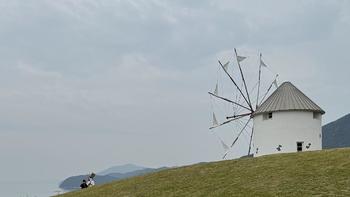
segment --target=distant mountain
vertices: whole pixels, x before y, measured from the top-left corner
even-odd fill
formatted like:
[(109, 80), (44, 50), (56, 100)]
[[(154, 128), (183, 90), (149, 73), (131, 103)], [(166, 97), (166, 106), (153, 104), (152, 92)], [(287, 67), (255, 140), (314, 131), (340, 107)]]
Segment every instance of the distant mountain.
[[(143, 175), (150, 173), (159, 171), (164, 169), (168, 169), (165, 167), (161, 167), (163, 168), (146, 168), (129, 172), (123, 173), (112, 173), (105, 175), (96, 175), (94, 179), (97, 186), (98, 185), (106, 183), (113, 181), (118, 180), (119, 180), (131, 177)], [(62, 182), (59, 186), (59, 188), (63, 189), (68, 191), (78, 189), (83, 179), (87, 179), (89, 175), (77, 175), (79, 176), (75, 176), (69, 177)]]
[(332, 122), (322, 127), (322, 135), (323, 135), (322, 139), (322, 143), (323, 149), (336, 148), (346, 147), (350, 147), (350, 114), (348, 114), (335, 121)]
[(132, 164), (124, 164), (126, 165), (114, 166), (109, 168), (98, 173), (98, 174), (102, 175), (106, 175), (112, 173), (120, 173), (122, 174), (134, 171), (139, 170), (145, 169), (146, 167), (139, 166)]
[(157, 169), (151, 168), (144, 168), (146, 169), (138, 170), (134, 171), (125, 173), (113, 173), (107, 175), (113, 177), (114, 177), (118, 179), (122, 179), (131, 177), (138, 176), (150, 173), (159, 171), (164, 169), (168, 169), (166, 167), (163, 167), (159, 168), (155, 168)]

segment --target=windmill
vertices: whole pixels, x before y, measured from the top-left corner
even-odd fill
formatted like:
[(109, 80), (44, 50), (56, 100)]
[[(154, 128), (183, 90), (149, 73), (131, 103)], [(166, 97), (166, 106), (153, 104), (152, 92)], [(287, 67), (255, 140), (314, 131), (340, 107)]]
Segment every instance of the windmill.
[[(209, 129), (217, 136), (225, 151), (223, 158), (224, 160), (227, 155), (242, 137), (243, 135), (247, 140), (248, 151), (247, 156), (251, 155), (253, 145), (252, 140), (254, 132), (252, 121), (252, 115), (270, 92), (273, 87), (277, 88), (277, 79), (278, 75), (273, 73), (264, 62), (262, 58), (262, 54), (259, 55), (258, 72), (258, 76), (252, 87), (248, 87), (247, 79), (241, 66), (248, 57), (238, 55), (237, 50), (234, 48), (234, 60), (235, 64), (230, 64), (230, 60), (223, 64), (219, 59), (218, 63), (219, 65), (218, 76), (219, 72), (223, 73), (227, 80), (228, 79), (229, 83), (233, 88), (228, 96), (223, 95), (220, 87), (219, 80), (217, 80), (214, 90), (208, 92), (211, 99), (212, 113), (211, 111), (212, 121), (212, 125)], [(233, 125), (233, 133), (234, 135), (230, 146), (226, 144), (222, 138), (217, 134), (217, 130), (228, 124)], [(226, 112), (226, 116), (218, 118), (218, 112), (215, 112), (213, 102), (222, 102), (227, 104), (232, 107), (224, 107), (230, 111)], [(269, 70), (274, 75), (272, 80), (265, 86), (265, 91), (261, 92), (262, 86), (262, 73), (264, 69)]]

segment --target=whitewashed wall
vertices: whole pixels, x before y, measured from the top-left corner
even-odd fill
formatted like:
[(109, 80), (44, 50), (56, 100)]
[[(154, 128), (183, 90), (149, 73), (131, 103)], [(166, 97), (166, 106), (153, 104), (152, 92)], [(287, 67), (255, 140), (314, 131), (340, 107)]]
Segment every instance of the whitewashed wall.
[[(321, 125), (322, 119), (321, 114), (318, 119), (313, 119), (313, 112), (301, 111), (282, 111), (280, 112), (273, 112), (273, 115), (272, 119), (263, 120), (263, 114), (258, 115), (253, 118), (254, 122), (254, 133), (253, 137), (254, 147), (254, 151), (253, 149), (254, 156), (259, 156), (269, 154), (292, 152), (297, 152), (297, 142), (303, 142), (303, 151), (320, 150), (322, 149), (322, 138)], [(281, 151), (277, 151), (277, 147), (282, 144)], [(308, 150), (306, 147), (310, 143), (312, 144)]]

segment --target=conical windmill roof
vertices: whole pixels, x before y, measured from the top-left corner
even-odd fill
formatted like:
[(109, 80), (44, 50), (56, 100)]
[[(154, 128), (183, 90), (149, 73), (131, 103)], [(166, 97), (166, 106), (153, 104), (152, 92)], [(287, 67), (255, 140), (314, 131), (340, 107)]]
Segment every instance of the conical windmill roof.
[(303, 93), (290, 82), (285, 82), (279, 86), (257, 109), (254, 113), (253, 116), (260, 114), (265, 113), (280, 111), (307, 111), (318, 112), (324, 115), (325, 111), (323, 110)]

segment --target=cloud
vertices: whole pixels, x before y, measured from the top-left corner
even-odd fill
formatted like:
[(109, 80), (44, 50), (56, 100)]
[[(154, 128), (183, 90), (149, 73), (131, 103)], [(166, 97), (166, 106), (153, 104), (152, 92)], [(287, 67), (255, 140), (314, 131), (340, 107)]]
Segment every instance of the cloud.
[(19, 71), (24, 73), (35, 77), (52, 78), (59, 78), (63, 76), (59, 73), (58, 72), (46, 71), (39, 68), (36, 68), (30, 65), (26, 64), (22, 62), (18, 62), (18, 63), (17, 67)]

